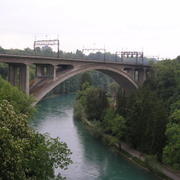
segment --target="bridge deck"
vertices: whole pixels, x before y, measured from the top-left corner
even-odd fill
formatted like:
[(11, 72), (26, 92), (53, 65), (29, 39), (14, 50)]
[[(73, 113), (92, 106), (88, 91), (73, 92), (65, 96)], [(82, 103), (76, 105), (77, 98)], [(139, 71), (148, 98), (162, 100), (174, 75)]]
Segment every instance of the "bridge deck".
[(82, 62), (85, 63), (90, 63), (107, 64), (115, 64), (124, 65), (133, 66), (140, 67), (138, 66), (149, 67), (147, 68), (152, 67), (149, 65), (145, 65), (141, 63), (136, 63), (138, 64), (131, 62), (133, 63), (122, 62), (116, 61), (104, 60), (106, 61), (91, 59), (93, 60), (85, 59), (79, 59), (73, 58), (75, 59), (69, 58), (62, 58), (52, 57), (36, 56), (32, 56), (18, 55), (0, 54), (0, 62), (11, 63), (17, 63), (34, 64), (38, 63), (43, 64), (64, 64), (69, 63), (67, 64), (74, 63)]

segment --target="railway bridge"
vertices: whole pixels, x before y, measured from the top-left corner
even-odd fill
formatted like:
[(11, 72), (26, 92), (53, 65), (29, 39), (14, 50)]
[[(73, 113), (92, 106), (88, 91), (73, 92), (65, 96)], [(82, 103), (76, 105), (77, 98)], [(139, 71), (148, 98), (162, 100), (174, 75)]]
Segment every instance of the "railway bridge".
[[(130, 93), (142, 85), (147, 78), (151, 70), (151, 66), (142, 64), (132, 63), (119, 62), (103, 61), (96, 60), (76, 59), (70, 59), (49, 57), (33, 56), (24, 56), (14, 55), (0, 54), (0, 63), (7, 63), (9, 68), (8, 73), (8, 80), (12, 85), (17, 86), (27, 94), (33, 95), (37, 99), (36, 103), (42, 99), (45, 95), (58, 85), (69, 78), (83, 72), (95, 70), (100, 71), (108, 75), (114, 79), (127, 93)], [(30, 81), (29, 78), (29, 70), (32, 65), (35, 69), (35, 78)]]

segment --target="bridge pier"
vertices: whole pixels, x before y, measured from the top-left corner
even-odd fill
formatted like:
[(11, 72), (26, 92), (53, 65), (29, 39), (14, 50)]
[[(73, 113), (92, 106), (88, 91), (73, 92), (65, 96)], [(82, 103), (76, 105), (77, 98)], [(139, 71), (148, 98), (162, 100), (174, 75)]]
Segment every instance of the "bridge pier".
[(131, 69), (129, 72), (130, 75), (133, 80), (134, 80), (134, 73), (135, 73), (134, 69)]
[(147, 78), (148, 74), (147, 75), (148, 71), (146, 68), (138, 68), (140, 69), (136, 69), (135, 72), (135, 76), (134, 80), (140, 84), (140, 85), (144, 83), (144, 82)]
[(23, 91), (28, 95), (29, 95), (29, 65), (22, 64), (20, 70), (20, 75), (19, 73), (20, 79), (20, 86)]
[(145, 78), (144, 75), (145, 77), (144, 69), (139, 69), (138, 72), (138, 81), (139, 83), (143, 83)]
[(135, 69), (133, 68), (124, 68), (124, 71), (129, 74), (129, 75), (134, 81), (135, 75)]
[(139, 67), (141, 68), (126, 67), (123, 69), (131, 78), (131, 79), (139, 83), (139, 84), (143, 84), (143, 82), (147, 79), (147, 75), (149, 75), (146, 73), (150, 72), (145, 68), (143, 68)]
[(11, 63), (9, 63), (8, 79), (9, 81), (12, 85), (17, 86), (23, 91), (27, 94), (29, 94), (29, 66), (25, 64)]
[(53, 68), (53, 80), (57, 79), (56, 78), (56, 70), (57, 66), (54, 65)]
[(8, 64), (8, 80), (12, 85), (16, 86), (18, 84), (17, 81), (16, 77), (18, 69), (18, 66), (15, 64)]
[(56, 66), (49, 64), (36, 64), (36, 77), (39, 78), (53, 78), (54, 81), (56, 77)]
[(36, 64), (36, 77), (39, 78), (44, 78), (46, 73), (45, 70), (45, 65), (43, 64)]

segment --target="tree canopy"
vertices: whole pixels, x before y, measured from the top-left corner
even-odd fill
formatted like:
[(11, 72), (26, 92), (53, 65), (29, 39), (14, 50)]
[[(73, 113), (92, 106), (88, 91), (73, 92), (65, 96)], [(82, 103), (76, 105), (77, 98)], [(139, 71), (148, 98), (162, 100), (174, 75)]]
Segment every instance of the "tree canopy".
[(85, 89), (80, 92), (80, 101), (81, 105), (80, 107), (84, 109), (85, 114), (89, 114), (88, 119), (91, 120), (96, 116), (97, 112), (104, 115), (97, 119), (102, 120), (98, 124), (104, 133), (114, 136), (120, 140), (118, 141), (124, 141), (131, 146), (136, 149), (151, 156), (159, 158), (158, 160), (176, 169), (180, 170), (180, 119), (180, 57), (175, 58), (177, 59), (160, 61), (153, 64), (153, 74), (146, 80), (142, 86), (129, 96), (126, 95), (122, 89), (118, 89), (113, 83), (110, 87), (108, 102), (109, 106), (105, 108), (98, 108), (103, 106), (98, 105), (98, 93), (96, 88), (89, 88), (84, 84)]
[(29, 179), (48, 180), (48, 179), (57, 178), (61, 179), (63, 177), (60, 175), (55, 177), (54, 168), (66, 169), (68, 165), (72, 162), (70, 158), (71, 151), (67, 147), (66, 143), (61, 142), (58, 138), (53, 139), (47, 135), (43, 135), (37, 132), (31, 128), (28, 124), (28, 119), (32, 114), (34, 108), (33, 108), (31, 104), (33, 101), (31, 97), (29, 97), (15, 87), (11, 86), (7, 81), (0, 79), (0, 165), (0, 175), (1, 175), (0, 179), (5, 180), (13, 180), (20, 179), (25, 180)]

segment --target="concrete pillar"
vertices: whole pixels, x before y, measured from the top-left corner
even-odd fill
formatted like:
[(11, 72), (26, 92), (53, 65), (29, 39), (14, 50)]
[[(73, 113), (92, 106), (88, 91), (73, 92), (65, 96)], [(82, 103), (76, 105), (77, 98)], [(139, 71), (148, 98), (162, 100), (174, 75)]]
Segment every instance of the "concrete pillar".
[(134, 74), (135, 72), (133, 68), (129, 70), (130, 77), (134, 80)]
[(149, 69), (145, 69), (145, 77), (146, 79), (152, 76), (153, 74), (153, 72)]
[(135, 69), (134, 72), (134, 79), (137, 83), (139, 80), (139, 69)]
[(36, 64), (36, 77), (39, 78), (43, 78), (45, 75), (45, 65), (41, 64)]
[(40, 69), (38, 64), (36, 64), (36, 67), (35, 76), (37, 79), (40, 75)]
[(138, 72), (138, 81), (139, 83), (143, 83), (144, 79), (144, 73), (143, 69), (140, 69)]
[(14, 64), (9, 64), (9, 66), (8, 79), (11, 84), (15, 86), (17, 86), (23, 91), (27, 94), (29, 94), (29, 66), (25, 64), (18, 64), (12, 63)]
[(11, 84), (15, 86), (16, 84), (16, 78), (17, 74), (16, 76), (17, 72), (17, 66), (14, 64), (9, 64), (8, 73), (8, 80)]
[(139, 81), (142, 85), (146, 79), (146, 69), (144, 68), (140, 70), (139, 73)]
[(49, 65), (50, 71), (50, 77), (53, 78), (54, 81), (56, 78), (56, 70), (57, 66), (55, 65)]
[(129, 67), (122, 69), (127, 73), (128, 73), (130, 77), (134, 80), (134, 72), (135, 72), (134, 68), (130, 68)]
[(53, 65), (47, 65), (47, 75), (49, 78), (53, 78), (54, 80), (54, 72), (55, 66)]
[(143, 75), (144, 79), (143, 77), (143, 82), (146, 81), (147, 77), (147, 73), (145, 72), (147, 71), (145, 67), (143, 70), (144, 75), (143, 73)]
[(8, 81), (14, 86), (18, 86), (19, 87), (20, 86), (20, 82), (19, 78), (20, 74), (19, 76), (20, 70), (20, 68), (21, 64), (11, 63), (9, 64), (8, 77)]
[(52, 73), (51, 71), (52, 71), (51, 65), (46, 65), (46, 77), (50, 78)]
[(36, 77), (39, 78), (53, 78), (54, 81), (56, 77), (56, 66), (49, 64), (36, 64)]
[(53, 69), (53, 80), (56, 80), (56, 66), (54, 64)]
[(40, 75), (41, 77), (45, 77), (46, 71), (45, 72), (45, 67), (46, 66), (42, 65), (40, 67)]
[(29, 66), (25, 64), (21, 64), (20, 69), (19, 75), (20, 89), (24, 91), (28, 96), (29, 94)]
[(138, 72), (138, 82), (141, 84), (143, 84), (146, 79), (146, 71), (143, 67), (142, 69), (139, 69)]

